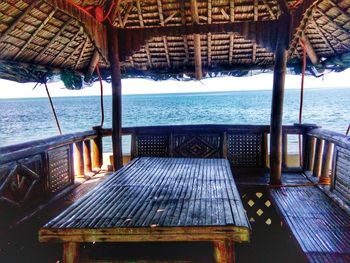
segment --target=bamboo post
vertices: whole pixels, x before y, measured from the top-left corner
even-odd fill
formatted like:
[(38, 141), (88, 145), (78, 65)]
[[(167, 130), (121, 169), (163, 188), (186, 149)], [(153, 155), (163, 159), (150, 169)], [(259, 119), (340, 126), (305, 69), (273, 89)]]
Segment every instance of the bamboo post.
[(214, 261), (218, 263), (231, 263), (235, 262), (234, 245), (235, 244), (231, 241), (226, 240), (224, 241), (215, 241), (213, 245), (214, 251)]
[(85, 142), (84, 140), (84, 165), (85, 165), (84, 169), (85, 173), (90, 173), (92, 171), (91, 154), (91, 145), (90, 140), (86, 140)]
[(287, 168), (289, 166), (287, 165), (288, 159), (288, 137), (287, 133), (282, 133), (282, 166), (283, 168)]
[(65, 242), (63, 245), (63, 263), (78, 263), (79, 261), (79, 244), (75, 242)]
[(323, 152), (324, 142), (322, 139), (317, 138), (315, 153), (315, 156), (313, 170), (313, 176), (318, 177), (319, 177), (321, 173), (322, 161)]
[(280, 16), (276, 49), (275, 54), (274, 72), (273, 81), (273, 88), (271, 112), (270, 139), (270, 180), (272, 184), (281, 184), (282, 162), (282, 123), (283, 111), (284, 89), (286, 71), (287, 57), (287, 50), (289, 39), (288, 25), (290, 24), (289, 14), (285, 13)]
[(332, 164), (333, 154), (334, 144), (330, 142), (326, 142), (324, 148), (323, 164), (322, 166), (321, 175), (319, 179), (319, 183), (325, 184), (329, 185), (331, 183), (331, 179), (330, 176)]
[(92, 155), (92, 168), (96, 169), (96, 168), (100, 169), (103, 163), (103, 148), (101, 132), (101, 126), (96, 126), (92, 128), (97, 132), (97, 137), (95, 138), (91, 141)]
[(84, 156), (83, 143), (82, 141), (74, 144), (74, 150), (75, 168), (75, 174), (76, 176), (80, 176), (84, 175)]
[(122, 123), (121, 92), (122, 87), (121, 81), (121, 77), (119, 56), (118, 33), (112, 26), (108, 26), (107, 35), (108, 33), (108, 50), (110, 66), (111, 75), (112, 91), (112, 136), (113, 158), (113, 165), (115, 171), (122, 167), (122, 132), (121, 127)]
[(314, 137), (308, 136), (308, 144), (307, 161), (307, 165), (306, 169), (309, 171), (313, 170), (315, 157), (316, 143), (316, 138)]

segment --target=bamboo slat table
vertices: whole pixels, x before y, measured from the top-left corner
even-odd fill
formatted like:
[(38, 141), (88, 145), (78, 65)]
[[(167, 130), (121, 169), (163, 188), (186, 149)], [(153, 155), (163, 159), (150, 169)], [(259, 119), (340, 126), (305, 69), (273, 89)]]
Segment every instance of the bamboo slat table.
[(214, 257), (217, 262), (234, 262), (234, 250), (233, 243), (249, 241), (250, 229), (237, 188), (233, 179), (228, 161), (223, 159), (165, 158), (143, 157), (135, 159), (126, 166), (112, 175), (104, 182), (68, 208), (39, 230), (39, 241), (44, 242), (54, 241), (63, 243), (63, 256), (64, 262), (78, 262), (79, 243), (86, 242), (128, 242), (161, 241), (203, 241), (214, 242)]

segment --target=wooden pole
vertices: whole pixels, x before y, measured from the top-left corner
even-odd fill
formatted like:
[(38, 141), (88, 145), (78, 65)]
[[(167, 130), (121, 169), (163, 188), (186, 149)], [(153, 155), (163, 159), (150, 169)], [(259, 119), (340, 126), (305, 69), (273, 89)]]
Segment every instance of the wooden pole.
[(319, 183), (324, 184), (328, 184), (328, 186), (331, 182), (331, 178), (330, 177), (332, 164), (333, 156), (334, 144), (330, 142), (326, 142), (328, 143), (325, 143), (324, 150), (323, 164), (322, 166), (321, 175), (319, 179)]
[(75, 167), (75, 175), (78, 176), (83, 176), (84, 174), (84, 156), (83, 143), (82, 141), (74, 144), (74, 149)]
[(114, 170), (117, 170), (122, 167), (122, 134), (121, 127), (122, 123), (121, 92), (121, 77), (119, 56), (118, 35), (117, 30), (110, 26), (108, 26), (107, 35), (108, 33), (108, 50), (110, 66), (111, 75), (112, 91), (112, 136), (113, 158), (113, 162)]
[(63, 263), (78, 263), (79, 261), (79, 244), (74, 242), (66, 242), (64, 243), (63, 244)]
[(277, 43), (275, 54), (275, 58), (273, 82), (273, 88), (272, 101), (271, 114), (270, 137), (270, 178), (271, 184), (281, 184), (282, 159), (282, 123), (283, 111), (284, 89), (286, 71), (287, 57), (287, 50), (289, 38), (288, 26), (290, 22), (288, 14), (282, 14), (279, 19), (279, 23)]
[(92, 171), (91, 154), (91, 144), (90, 140), (86, 140), (85, 142), (84, 140), (84, 168), (85, 174), (90, 173)]
[(92, 155), (92, 168), (98, 169), (101, 168), (101, 167), (103, 163), (103, 145), (101, 133), (101, 126), (97, 126), (93, 127), (93, 130), (96, 130), (98, 136), (91, 141)]

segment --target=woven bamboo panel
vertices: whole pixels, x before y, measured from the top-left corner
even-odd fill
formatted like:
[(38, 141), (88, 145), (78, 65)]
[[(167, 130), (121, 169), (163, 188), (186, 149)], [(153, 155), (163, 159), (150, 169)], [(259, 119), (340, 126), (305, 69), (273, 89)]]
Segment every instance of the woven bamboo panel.
[(335, 173), (334, 178), (335, 176), (334, 185), (334, 191), (337, 195), (339, 197), (346, 203), (350, 206), (350, 151), (340, 147), (337, 147), (337, 153), (335, 167)]
[(49, 178), (48, 176), (49, 186), (49, 193), (54, 194), (60, 191), (66, 187), (74, 183), (74, 176), (72, 171), (71, 162), (72, 158), (71, 157), (71, 152), (69, 146), (59, 148), (55, 149), (48, 152), (49, 172)]
[(167, 135), (139, 135), (136, 139), (136, 155), (141, 157), (144, 156), (160, 157), (164, 157), (169, 155), (169, 136)]
[(207, 158), (218, 158), (222, 157), (221, 153), (222, 145), (222, 139), (220, 134), (201, 135), (195, 135), (188, 134), (184, 135), (173, 135), (173, 151), (175, 157), (184, 157)]
[(263, 167), (263, 151), (262, 147), (263, 143), (263, 138), (262, 134), (229, 134), (227, 139), (228, 143), (228, 158), (231, 163), (232, 167)]

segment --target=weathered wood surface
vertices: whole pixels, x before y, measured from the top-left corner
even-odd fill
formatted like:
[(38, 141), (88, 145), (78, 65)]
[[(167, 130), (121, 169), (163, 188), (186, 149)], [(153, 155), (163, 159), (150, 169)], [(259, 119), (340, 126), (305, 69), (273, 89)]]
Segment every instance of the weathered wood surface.
[(271, 195), (280, 213), (292, 232), (300, 247), (309, 262), (350, 262), (350, 215), (343, 210), (318, 188), (312, 187), (292, 187), (273, 189), (271, 191)]
[(221, 159), (158, 158), (144, 158), (135, 158), (131, 163), (114, 174), (107, 180), (43, 227), (39, 233), (40, 241), (88, 242), (147, 241), (219, 241), (226, 239), (240, 242), (249, 240), (249, 226), (238, 191), (233, 180), (228, 161)]
[(333, 178), (331, 188), (333, 193), (339, 198), (347, 205), (350, 206), (350, 150), (347, 150), (341, 147), (336, 147), (335, 159), (333, 167)]
[(346, 149), (350, 150), (350, 137), (339, 133), (324, 129), (314, 129), (310, 131), (307, 133), (309, 134), (307, 135), (326, 140), (342, 147)]

